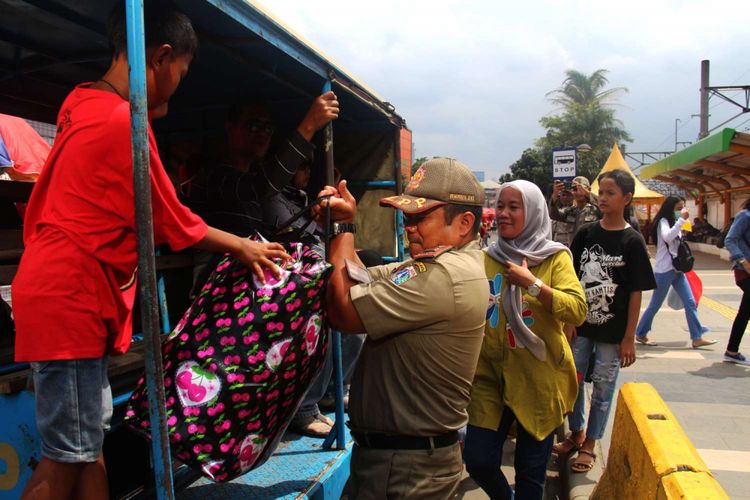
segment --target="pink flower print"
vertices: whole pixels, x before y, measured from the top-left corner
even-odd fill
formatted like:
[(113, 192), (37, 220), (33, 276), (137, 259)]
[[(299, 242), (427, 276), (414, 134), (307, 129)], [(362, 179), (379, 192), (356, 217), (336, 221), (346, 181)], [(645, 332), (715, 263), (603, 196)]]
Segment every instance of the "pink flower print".
[(135, 413), (132, 409), (128, 409), (126, 412), (126, 417), (130, 418), (135, 417)]
[(236, 441), (233, 437), (226, 443), (220, 444), (220, 448), (221, 452), (226, 453), (233, 447)]
[(298, 308), (301, 304), (301, 300), (299, 299), (295, 299), (294, 301), (288, 304), (286, 304), (286, 309), (289, 313), (290, 312)]
[(246, 425), (246, 429), (249, 431), (251, 431), (259, 429), (261, 425), (259, 420), (254, 422), (249, 423)]
[(217, 266), (216, 271), (220, 272), (221, 271), (222, 271), (230, 266), (230, 260), (226, 260)]
[(238, 416), (242, 421), (252, 413), (250, 410), (243, 410), (245, 409), (238, 411)]
[(256, 293), (260, 296), (263, 297), (271, 297), (273, 293), (271, 289), (259, 288)]
[(281, 288), (280, 293), (283, 295), (287, 294), (287, 293), (296, 289), (296, 285), (293, 281), (289, 283), (285, 287)]
[(290, 370), (292, 371), (285, 372), (283, 376), (287, 380), (294, 377), (296, 374), (296, 370)]
[(260, 351), (256, 354), (256, 358), (261, 361), (262, 361), (265, 359), (266, 355), (264, 351)]
[(271, 369), (275, 371), (281, 363), (286, 352), (291, 344), (291, 339), (287, 339), (282, 341), (274, 343), (268, 352), (266, 360), (266, 365)]
[(247, 323), (251, 323), (254, 319), (255, 318), (253, 313), (251, 312), (239, 318), (238, 323), (242, 326), (243, 326)]
[(180, 335), (180, 341), (185, 342), (187, 342), (189, 339), (189, 335), (186, 333), (184, 333)]
[(228, 307), (228, 303), (215, 303), (213, 307), (213, 312), (227, 311)]
[(318, 295), (318, 291), (314, 289), (310, 289), (312, 290), (308, 290), (307, 295), (308, 298), (312, 298)]
[(203, 328), (200, 332), (196, 334), (196, 341), (200, 342), (201, 341), (210, 335), (210, 330), (207, 328)]
[(234, 302), (233, 306), (235, 310), (239, 310), (246, 306), (250, 304), (250, 298), (246, 296), (241, 299), (242, 300), (236, 301)]
[(243, 282), (238, 285), (234, 286), (232, 290), (235, 294), (239, 293), (240, 291), (245, 290), (248, 288), (248, 283), (243, 281)]
[(217, 287), (212, 290), (212, 294), (213, 296), (222, 295), (226, 293), (226, 288), (224, 287)]
[(175, 433), (171, 435), (171, 442), (176, 443), (178, 443), (182, 441), (182, 437), (181, 434), (177, 433)]
[(241, 394), (237, 393), (234, 393), (236, 394), (232, 394), (232, 401), (236, 403), (241, 401), (248, 402), (250, 399), (250, 394), (246, 393)]

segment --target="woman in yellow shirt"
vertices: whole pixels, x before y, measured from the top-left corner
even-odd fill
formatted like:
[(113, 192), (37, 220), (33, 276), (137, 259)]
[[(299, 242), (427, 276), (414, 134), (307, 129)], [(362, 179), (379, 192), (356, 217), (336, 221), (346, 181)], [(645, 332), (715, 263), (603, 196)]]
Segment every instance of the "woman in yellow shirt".
[(576, 399), (578, 383), (571, 350), (563, 331), (563, 324), (581, 325), (586, 316), (587, 308), (583, 291), (575, 273), (570, 252), (564, 245), (550, 240), (550, 220), (544, 198), (537, 185), (520, 180), (501, 185), (497, 207), (498, 241), (490, 246), (485, 257), (485, 266), (491, 291), (483, 344), (473, 385), (464, 455), (468, 473), (492, 499), (512, 498), (513, 491), (500, 469), (503, 444), (513, 422), (517, 422), (517, 437), (515, 457), (515, 496), (520, 499), (541, 499), (554, 431), (563, 421), (564, 415), (571, 412)]

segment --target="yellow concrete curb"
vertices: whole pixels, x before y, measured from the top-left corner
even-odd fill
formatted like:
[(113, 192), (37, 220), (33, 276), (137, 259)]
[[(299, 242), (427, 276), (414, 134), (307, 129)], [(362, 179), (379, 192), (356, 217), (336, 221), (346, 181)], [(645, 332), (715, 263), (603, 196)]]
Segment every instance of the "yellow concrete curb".
[(611, 443), (606, 469), (592, 495), (591, 499), (634, 499), (649, 498), (672, 499), (729, 499), (719, 484), (715, 481), (706, 465), (666, 404), (651, 384), (639, 383), (627, 383), (621, 389), (618, 397)]

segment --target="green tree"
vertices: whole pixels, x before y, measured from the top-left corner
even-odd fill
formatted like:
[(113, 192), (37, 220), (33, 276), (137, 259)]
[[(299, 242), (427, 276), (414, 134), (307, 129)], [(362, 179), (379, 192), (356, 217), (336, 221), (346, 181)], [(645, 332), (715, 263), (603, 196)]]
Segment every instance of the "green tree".
[(546, 192), (552, 182), (552, 149), (563, 147), (577, 147), (583, 144), (590, 146), (591, 150), (587, 152), (578, 152), (577, 173), (592, 180), (597, 175), (607, 158), (613, 145), (632, 141), (623, 124), (616, 116), (617, 99), (628, 90), (623, 87), (608, 88), (607, 70), (599, 69), (588, 75), (576, 70), (568, 70), (561, 86), (545, 95), (549, 101), (558, 106), (558, 113), (540, 118), (540, 124), (545, 128), (545, 135), (535, 141), (534, 147), (524, 151), (520, 159), (511, 166), (511, 174), (513, 178), (524, 178), (537, 184)]

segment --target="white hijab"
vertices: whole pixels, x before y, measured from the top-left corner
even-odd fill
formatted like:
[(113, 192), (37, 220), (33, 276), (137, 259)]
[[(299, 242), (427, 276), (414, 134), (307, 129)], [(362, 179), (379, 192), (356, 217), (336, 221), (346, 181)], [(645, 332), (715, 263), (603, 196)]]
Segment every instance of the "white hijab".
[[(513, 188), (521, 193), (525, 213), (523, 230), (514, 240), (505, 240), (498, 234), (498, 239), (487, 250), (490, 257), (503, 264), (510, 262), (520, 265), (525, 257), (529, 267), (534, 267), (553, 255), (564, 250), (572, 257), (569, 250), (565, 245), (551, 240), (551, 225), (547, 205), (540, 189), (533, 183), (522, 179), (502, 184), (499, 190), (498, 197), (504, 189)], [(518, 341), (532, 353), (539, 361), (546, 361), (546, 343), (526, 326), (522, 318), (522, 292), (520, 287), (510, 284), (507, 292), (502, 298), (503, 308), (508, 322)]]

